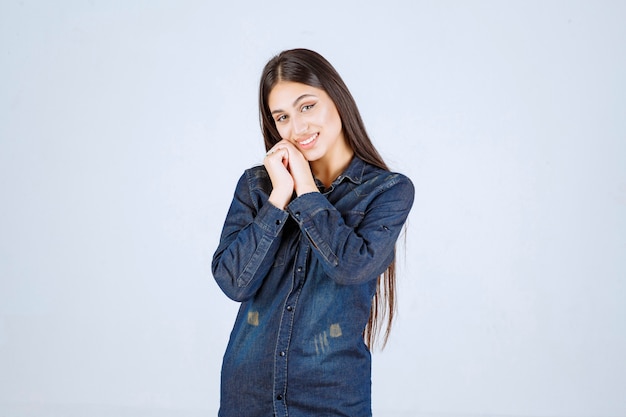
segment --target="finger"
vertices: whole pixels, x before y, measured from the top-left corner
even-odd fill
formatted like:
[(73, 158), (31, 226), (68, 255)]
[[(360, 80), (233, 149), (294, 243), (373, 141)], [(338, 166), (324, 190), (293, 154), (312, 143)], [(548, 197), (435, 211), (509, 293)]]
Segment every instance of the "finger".
[(286, 168), (288, 167), (289, 163), (289, 154), (288, 150), (284, 149), (282, 149), (283, 153), (282, 151), (281, 161), (285, 167)]
[(285, 149), (281, 146), (277, 146), (280, 144), (277, 144), (268, 151), (267, 150), (266, 156), (269, 156), (279, 151)]
[(273, 148), (268, 151), (265, 156), (264, 161), (268, 161), (268, 162), (273, 164), (277, 163), (281, 163), (287, 169), (289, 165), (289, 153), (287, 149), (281, 147), (279, 148)]

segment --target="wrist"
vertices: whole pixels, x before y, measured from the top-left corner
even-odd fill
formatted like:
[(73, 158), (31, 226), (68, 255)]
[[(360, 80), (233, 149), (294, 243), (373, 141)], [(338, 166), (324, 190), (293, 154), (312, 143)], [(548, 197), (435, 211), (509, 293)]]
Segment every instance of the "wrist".
[(296, 192), (297, 196), (299, 196), (308, 193), (315, 192), (319, 192), (319, 191), (317, 187), (314, 183), (310, 184), (308, 183), (301, 186), (296, 187)]
[(291, 194), (281, 193), (275, 189), (270, 194), (268, 201), (277, 208), (284, 211), (289, 202), (291, 198)]

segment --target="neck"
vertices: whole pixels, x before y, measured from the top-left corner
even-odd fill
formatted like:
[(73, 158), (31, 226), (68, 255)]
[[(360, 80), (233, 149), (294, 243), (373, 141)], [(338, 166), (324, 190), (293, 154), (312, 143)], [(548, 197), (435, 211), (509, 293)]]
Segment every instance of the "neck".
[(326, 155), (320, 159), (310, 163), (313, 174), (319, 180), (328, 188), (332, 183), (349, 165), (353, 157), (354, 153), (351, 148), (347, 147), (341, 152), (335, 152), (334, 155)]

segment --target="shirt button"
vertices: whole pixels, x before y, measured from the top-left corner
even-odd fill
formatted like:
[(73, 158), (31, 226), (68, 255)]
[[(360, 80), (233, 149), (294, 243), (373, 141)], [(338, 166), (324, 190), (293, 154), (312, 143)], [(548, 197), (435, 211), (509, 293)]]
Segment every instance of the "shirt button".
[(281, 220), (276, 220), (275, 224), (276, 222), (276, 225), (280, 225), (281, 224)]
[(289, 311), (291, 312), (293, 309), (294, 308), (290, 305), (289, 304), (286, 308), (288, 312)]
[(286, 355), (285, 351), (281, 351), (279, 355), (282, 357), (284, 357)]
[(282, 394), (278, 394), (276, 398), (277, 398), (277, 400), (281, 401), (283, 398)]
[(299, 218), (301, 214), (300, 212), (296, 212), (295, 215), (295, 216)]
[(302, 267), (298, 267), (297, 270), (297, 272), (302, 272), (303, 268)]

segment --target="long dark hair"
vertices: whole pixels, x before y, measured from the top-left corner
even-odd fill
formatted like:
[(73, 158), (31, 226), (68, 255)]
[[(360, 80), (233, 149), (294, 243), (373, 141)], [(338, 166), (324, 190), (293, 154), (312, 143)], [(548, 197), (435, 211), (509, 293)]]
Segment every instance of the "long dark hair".
[[(316, 52), (305, 49), (294, 49), (281, 52), (267, 63), (262, 73), (260, 84), (259, 99), (260, 121), (266, 152), (282, 139), (276, 128), (268, 103), (269, 94), (275, 85), (281, 81), (297, 82), (324, 90), (334, 102), (340, 116), (345, 139), (357, 157), (372, 165), (388, 171), (387, 166), (369, 138), (355, 101), (339, 74), (327, 60)], [(369, 348), (373, 347), (383, 325), (386, 325), (382, 347), (387, 343), (396, 309), (395, 291), (396, 287), (395, 258), (385, 272), (378, 278), (377, 289), (372, 301), (370, 316), (364, 332), (364, 338)]]

